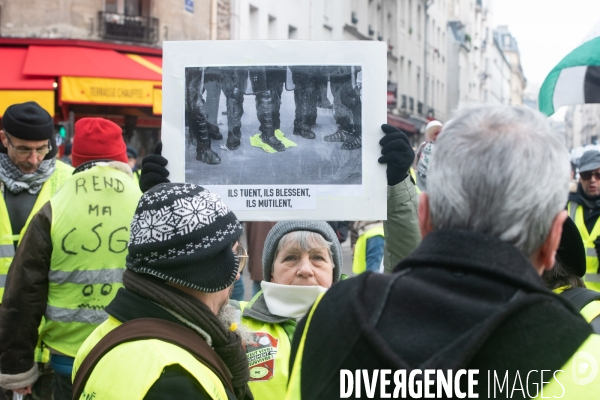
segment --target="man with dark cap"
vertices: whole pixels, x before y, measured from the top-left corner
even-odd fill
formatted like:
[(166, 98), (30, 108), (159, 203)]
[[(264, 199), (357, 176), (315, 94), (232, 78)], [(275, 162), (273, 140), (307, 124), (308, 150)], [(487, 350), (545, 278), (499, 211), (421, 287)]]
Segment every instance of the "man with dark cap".
[(138, 154), (136, 150), (132, 147), (127, 145), (126, 149), (128, 160), (128, 164), (131, 169), (133, 174), (134, 180), (139, 185), (140, 171), (137, 166), (137, 162)]
[(64, 151), (63, 155), (60, 159), (60, 161), (64, 162), (65, 164), (72, 165), (72, 155), (71, 157), (72, 149), (72, 145), (69, 141), (69, 143), (66, 143), (64, 147)]
[[(31, 384), (37, 380), (38, 370), (34, 358), (34, 351), (38, 343), (50, 350), (50, 364), (55, 373), (52, 384), (53, 398), (59, 400), (72, 398), (71, 371), (74, 358), (80, 346), (90, 333), (107, 318), (104, 308), (114, 297), (121, 284), (129, 232), (129, 225), (141, 193), (127, 164), (126, 146), (122, 137), (122, 129), (112, 122), (101, 118), (84, 118), (76, 122), (72, 153), (74, 172), (64, 183), (61, 189), (34, 215), (17, 251), (8, 274), (3, 304), (0, 308), (0, 386), (22, 394), (31, 393)], [(45, 321), (38, 331), (43, 317)]]
[[(74, 393), (105, 399), (253, 399), (248, 386), (249, 372), (240, 332), (239, 316), (228, 303), (232, 288), (242, 266), (237, 242), (243, 231), (242, 225), (216, 194), (193, 184), (167, 183), (155, 186), (146, 192), (140, 200), (131, 225), (131, 235), (123, 280), (124, 287), (106, 309), (110, 318), (95, 330), (84, 343), (77, 355), (73, 375), (76, 388)], [(169, 326), (171, 331), (190, 337), (195, 346), (203, 349), (202, 358), (194, 357), (195, 352), (182, 341), (166, 341), (151, 334), (129, 340), (98, 355), (98, 349), (118, 334), (125, 338), (128, 327), (145, 322), (149, 331), (158, 326)]]
[(57, 148), (54, 137), (53, 118), (35, 102), (9, 105), (2, 118), (2, 130), (0, 130), (0, 210), (0, 299), (2, 298), (6, 281), (6, 276), (18, 243), (21, 239), (32, 217), (54, 194), (71, 174), (73, 169), (64, 163), (56, 160)]
[(600, 276), (598, 256), (600, 248), (600, 223), (597, 222), (600, 215), (600, 152), (596, 150), (591, 150), (584, 153), (580, 159), (579, 172), (580, 177), (577, 192), (570, 194), (567, 207), (569, 215), (576, 225), (581, 235), (585, 247), (587, 268), (585, 276), (583, 278), (587, 287), (600, 292)]

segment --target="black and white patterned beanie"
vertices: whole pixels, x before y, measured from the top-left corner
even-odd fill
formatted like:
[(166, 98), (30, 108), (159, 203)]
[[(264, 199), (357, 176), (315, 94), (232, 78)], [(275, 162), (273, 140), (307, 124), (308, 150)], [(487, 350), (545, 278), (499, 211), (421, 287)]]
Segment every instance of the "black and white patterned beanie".
[(203, 292), (217, 292), (230, 286), (236, 278), (239, 262), (232, 250), (232, 246), (242, 233), (243, 229), (233, 212), (229, 211), (218, 195), (194, 184), (167, 183), (156, 186), (147, 191), (140, 199), (132, 222), (126, 267), (139, 274), (147, 274)]

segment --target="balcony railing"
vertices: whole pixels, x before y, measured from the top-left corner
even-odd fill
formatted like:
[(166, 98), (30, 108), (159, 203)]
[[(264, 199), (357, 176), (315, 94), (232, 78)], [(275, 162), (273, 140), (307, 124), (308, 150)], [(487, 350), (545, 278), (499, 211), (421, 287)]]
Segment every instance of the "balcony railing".
[(114, 13), (100, 11), (98, 14), (99, 22), (99, 34), (101, 38), (109, 40), (114, 40), (145, 43), (151, 44), (156, 42), (158, 38), (159, 19), (151, 17), (130, 16)]

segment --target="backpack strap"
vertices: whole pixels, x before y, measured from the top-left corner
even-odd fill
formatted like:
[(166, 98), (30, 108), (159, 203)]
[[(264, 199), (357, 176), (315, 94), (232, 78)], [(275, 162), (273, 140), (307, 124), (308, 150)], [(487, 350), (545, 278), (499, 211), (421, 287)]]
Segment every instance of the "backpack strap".
[(570, 302), (579, 312), (588, 304), (593, 301), (600, 300), (600, 292), (595, 291), (590, 289), (578, 287), (574, 287), (560, 293), (560, 296), (564, 298)]
[(99, 341), (85, 358), (79, 367), (73, 382), (73, 399), (78, 400), (94, 368), (103, 356), (118, 345), (128, 342), (140, 340), (157, 339), (177, 346), (189, 352), (199, 361), (211, 370), (221, 381), (225, 387), (228, 397), (235, 399), (231, 373), (223, 361), (211, 347), (207, 344), (205, 340), (192, 330), (176, 323), (156, 318), (140, 318), (126, 322), (111, 331)]

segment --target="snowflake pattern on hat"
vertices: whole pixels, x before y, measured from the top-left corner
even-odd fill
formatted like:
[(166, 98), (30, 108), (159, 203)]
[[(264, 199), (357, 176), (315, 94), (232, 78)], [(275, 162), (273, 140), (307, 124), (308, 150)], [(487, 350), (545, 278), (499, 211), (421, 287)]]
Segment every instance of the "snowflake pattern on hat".
[[(175, 235), (186, 235), (198, 229), (211, 224), (220, 216), (225, 216), (229, 211), (227, 207), (221, 200), (219, 195), (205, 190), (192, 197), (185, 198), (181, 197), (176, 199), (173, 204), (164, 206), (159, 209), (150, 209), (134, 215), (131, 227), (131, 234), (130, 243), (137, 244), (157, 242), (171, 239)], [(188, 190), (171, 188), (171, 189), (156, 192), (144, 199), (146, 203), (151, 204), (158, 200), (166, 200), (170, 194), (178, 195)]]

